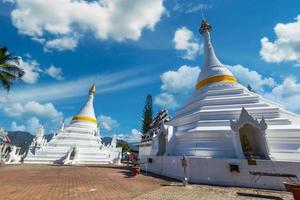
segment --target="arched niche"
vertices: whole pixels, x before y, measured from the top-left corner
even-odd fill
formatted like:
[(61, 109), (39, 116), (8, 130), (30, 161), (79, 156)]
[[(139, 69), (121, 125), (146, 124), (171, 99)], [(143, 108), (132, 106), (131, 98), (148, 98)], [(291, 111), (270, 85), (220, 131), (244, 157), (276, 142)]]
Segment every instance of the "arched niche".
[(71, 152), (70, 155), (69, 159), (70, 161), (74, 160), (74, 159), (76, 155), (76, 149), (77, 148), (73, 147)]
[(265, 159), (266, 157), (266, 155), (264, 153), (264, 144), (262, 144), (263, 137), (262, 139), (261, 135), (260, 130), (257, 128), (251, 125), (246, 123), (244, 126), (239, 129), (239, 133), (240, 141), (244, 156), (249, 159), (254, 158)]
[(244, 107), (242, 110), (239, 119), (235, 121), (231, 120), (230, 123), (233, 134), (233, 137), (232, 137), (236, 152), (238, 158), (255, 159), (270, 159), (269, 154), (268, 146), (266, 138), (266, 133), (267, 125), (263, 117), (260, 123), (258, 120), (253, 118), (247, 111)]

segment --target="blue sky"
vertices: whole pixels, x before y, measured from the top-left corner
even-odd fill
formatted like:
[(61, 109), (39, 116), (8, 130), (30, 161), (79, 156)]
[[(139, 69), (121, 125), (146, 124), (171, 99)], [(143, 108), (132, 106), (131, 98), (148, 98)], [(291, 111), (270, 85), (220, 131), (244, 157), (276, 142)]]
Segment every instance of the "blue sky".
[(2, 91), (0, 102), (0, 125), (9, 130), (25, 130), (32, 131), (38, 124), (43, 123), (48, 132), (55, 131), (63, 119), (67, 120), (74, 116), (86, 100), (89, 87), (95, 80), (98, 88), (95, 100), (95, 110), (102, 127), (102, 136), (117, 134), (129, 140), (134, 140), (140, 129), (141, 117), (146, 94), (152, 94), (155, 112), (166, 106), (172, 115), (182, 106), (193, 92), (195, 82), (203, 61), (202, 41), (198, 31), (201, 18), (200, 8), (203, 9), (205, 17), (213, 26), (212, 39), (217, 55), (223, 64), (227, 64), (243, 85), (250, 84), (258, 93), (283, 105), (288, 110), (300, 114), (300, 106), (296, 104), (300, 97), (300, 18), (299, 1), (235, 1), (228, 0), (220, 1), (181, 1), (143, 0), (139, 1), (129, 0), (99, 0), (81, 1), (59, 0), (48, 1), (30, 0), (1, 0), (0, 5), (0, 44), (7, 46), (11, 52), (22, 57), (20, 65), (28, 73), (22, 82), (15, 84), (8, 96)]

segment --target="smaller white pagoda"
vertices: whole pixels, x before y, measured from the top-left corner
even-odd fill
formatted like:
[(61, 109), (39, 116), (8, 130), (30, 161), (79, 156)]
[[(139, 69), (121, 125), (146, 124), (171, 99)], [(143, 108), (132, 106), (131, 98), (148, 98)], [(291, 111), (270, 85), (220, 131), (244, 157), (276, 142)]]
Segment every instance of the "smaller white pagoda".
[(39, 125), (36, 130), (36, 134), (34, 139), (33, 137), (33, 140), (30, 146), (30, 148), (35, 149), (37, 149), (47, 145), (47, 141), (45, 137), (44, 136), (44, 131), (45, 133), (43, 125)]
[(90, 88), (88, 100), (79, 113), (75, 116), (73, 118), (70, 124), (66, 128), (63, 124), (61, 129), (57, 132), (49, 142), (45, 139), (43, 126), (39, 126), (36, 131), (36, 136), (31, 144), (27, 155), (24, 159), (24, 163), (53, 164), (105, 164), (119, 164), (121, 159), (122, 149), (116, 145), (117, 141), (114, 135), (110, 145), (105, 145), (101, 142), (99, 127), (98, 127), (93, 105), (94, 95), (96, 92), (96, 86), (94, 85)]

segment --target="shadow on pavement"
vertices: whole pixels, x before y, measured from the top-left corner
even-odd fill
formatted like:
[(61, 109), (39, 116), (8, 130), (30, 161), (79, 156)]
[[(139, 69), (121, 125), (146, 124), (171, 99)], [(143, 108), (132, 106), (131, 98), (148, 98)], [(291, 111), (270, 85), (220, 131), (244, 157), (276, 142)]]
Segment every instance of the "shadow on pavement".
[(120, 171), (124, 176), (126, 178), (134, 178), (137, 176), (133, 176), (132, 172), (130, 168), (124, 168), (124, 169)]
[(167, 182), (179, 182), (177, 183), (182, 182), (173, 178), (168, 177), (156, 174), (149, 172), (141, 171), (141, 174), (145, 176), (149, 176), (163, 180)]
[(267, 195), (257, 194), (249, 193), (237, 192), (237, 195), (247, 197), (251, 197), (264, 199), (279, 200), (283, 200), (282, 198), (275, 196)]

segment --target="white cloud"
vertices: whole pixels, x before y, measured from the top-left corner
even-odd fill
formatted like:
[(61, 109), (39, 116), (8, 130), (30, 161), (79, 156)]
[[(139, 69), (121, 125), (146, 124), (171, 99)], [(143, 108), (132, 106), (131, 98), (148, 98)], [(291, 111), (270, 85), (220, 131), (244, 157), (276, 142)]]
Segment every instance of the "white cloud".
[(56, 67), (52, 65), (47, 69), (46, 68), (45, 73), (51, 77), (57, 80), (63, 80), (64, 78), (62, 75), (62, 69), (58, 67)]
[[(41, 44), (44, 44), (46, 41), (44, 38), (34, 37), (32, 37), (32, 40)], [(48, 49), (43, 49), (46, 50)]]
[(19, 62), (19, 67), (23, 69), (25, 73), (22, 79), (25, 83), (33, 84), (37, 82), (39, 78), (39, 74), (42, 70), (40, 68), (39, 63), (35, 60), (30, 58), (26, 60), (26, 61), (21, 58)]
[(275, 41), (271, 42), (266, 36), (261, 39), (261, 43), (262, 47), (260, 51), (260, 54), (265, 61), (268, 62), (278, 63), (282, 62), (293, 61), (299, 64), (300, 62), (300, 15), (298, 15), (295, 22), (285, 24), (279, 23), (275, 26), (274, 30), (276, 37)]
[[(35, 129), (39, 125), (41, 120), (43, 122), (46, 129), (52, 131), (57, 130), (61, 124), (63, 117), (63, 113), (57, 110), (52, 103), (47, 103), (43, 104), (33, 101), (28, 102), (24, 103), (14, 103), (7, 100), (6, 102), (0, 105), (0, 109), (4, 112), (6, 116), (16, 119), (18, 121), (13, 121), (11, 124), (11, 130), (25, 130), (29, 132), (34, 133)], [(18, 125), (19, 122), (22, 125)]]
[(35, 133), (36, 129), (40, 124), (40, 120), (39, 119), (35, 117), (31, 117), (31, 118), (27, 120), (25, 124), (26, 128), (27, 131), (33, 134)]
[(212, 8), (212, 5), (200, 3), (187, 2), (189, 3), (183, 2), (179, 2), (181, 3), (176, 3), (174, 7), (173, 8), (174, 11), (185, 13), (190, 13), (199, 12), (203, 9), (207, 9)]
[(172, 93), (184, 93), (188, 92), (195, 87), (196, 82), (199, 75), (200, 71), (199, 67), (191, 67), (186, 65), (182, 65), (177, 71), (168, 71), (163, 73), (160, 77), (162, 82), (162, 87), (161, 85), (162, 90)]
[(59, 82), (54, 82), (46, 84), (36, 84), (29, 87), (16, 87), (8, 94), (3, 93), (1, 94), (8, 97), (10, 101), (15, 102), (26, 102), (34, 100), (35, 101), (44, 102), (86, 95), (90, 87), (94, 80), (96, 80), (97, 94), (115, 91), (119, 91), (134, 87), (139, 87), (143, 85), (151, 83), (157, 80), (157, 76), (148, 76), (142, 75), (143, 69), (130, 69), (116, 72), (99, 75), (94, 75), (80, 78), (76, 80)]
[(28, 54), (24, 56), (28, 58), (25, 60), (22, 58), (20, 58), (19, 65), (19, 67), (23, 69), (25, 73), (23, 77), (22, 76), (22, 81), (29, 84), (33, 84), (37, 83), (41, 73), (43, 72), (53, 78), (57, 80), (62, 80), (64, 79), (62, 75), (62, 69), (58, 67), (51, 65), (48, 69), (44, 70), (40, 68), (40, 64), (34, 59), (33, 60), (30, 54)]
[(245, 86), (251, 85), (250, 86), (255, 90), (253, 91), (262, 92), (264, 91), (264, 87), (266, 86), (270, 88), (274, 87), (276, 84), (275, 80), (272, 78), (268, 77), (264, 77), (260, 74), (257, 72), (253, 70), (251, 70), (241, 65), (237, 65), (233, 66), (227, 66), (237, 79), (239, 83), (243, 84)]
[(15, 0), (3, 0), (4, 3), (15, 3)]
[(199, 75), (200, 71), (199, 67), (191, 67), (186, 65), (182, 65), (184, 66), (179, 67), (177, 71), (168, 71), (163, 73), (160, 77), (162, 82), (162, 87), (161, 85), (162, 92), (154, 98), (154, 103), (157, 105), (171, 109), (177, 108), (179, 105), (177, 99), (185, 99), (195, 87), (196, 82)]
[(131, 132), (131, 134), (127, 135), (122, 134), (118, 134), (118, 136), (117, 136), (119, 140), (123, 140), (129, 142), (127, 143), (131, 143), (140, 142), (141, 140), (142, 133), (136, 129), (132, 129)]
[(177, 29), (174, 36), (173, 41), (175, 45), (175, 49), (180, 50), (185, 52), (183, 56), (184, 59), (193, 60), (195, 59), (197, 55), (201, 52), (202, 47), (200, 45), (196, 40), (193, 33), (188, 29), (186, 27), (182, 27), (178, 29)]
[(11, 131), (25, 131), (26, 129), (25, 125), (18, 125), (17, 122), (13, 121), (11, 124)]
[(110, 117), (111, 116), (100, 115), (97, 119), (98, 123), (100, 123), (100, 127), (108, 131), (110, 131), (118, 127), (119, 126), (118, 122)]
[(299, 113), (300, 111), (300, 106), (299, 102), (300, 96), (300, 84), (296, 78), (294, 77), (286, 77), (282, 83), (273, 88), (271, 92), (264, 94), (265, 97), (272, 100), (282, 104), (286, 109)]
[(25, 131), (29, 132), (33, 134), (35, 133), (36, 129), (40, 124), (40, 120), (39, 119), (35, 117), (32, 117), (28, 119), (25, 123), (25, 124), (18, 125), (17, 122), (13, 121), (11, 124), (11, 131)]
[(36, 38), (46, 38), (51, 41), (48, 47), (57, 47), (61, 50), (70, 49), (77, 45), (77, 41), (71, 41), (65, 42), (59, 41), (59, 37), (64, 38), (70, 34), (81, 35), (87, 31), (91, 31), (97, 39), (112, 39), (116, 41), (122, 41), (127, 39), (134, 40), (138, 40), (144, 29), (154, 30), (155, 25), (159, 22), (161, 17), (165, 10), (163, 4), (163, 0), (112, 0), (95, 0), (91, 1), (83, 0), (79, 1), (69, 0), (53, 0), (49, 1), (31, 0), (16, 0), (15, 5), (16, 8), (11, 13), (14, 26), (18, 29), (20, 33)]
[(239, 83), (241, 83), (246, 86), (250, 84), (253, 89), (261, 94), (267, 99), (269, 99), (282, 105), (286, 109), (295, 112), (300, 113), (300, 104), (298, 104), (300, 97), (300, 84), (296, 78), (291, 76), (284, 79), (282, 83), (276, 82), (272, 77), (265, 77), (260, 74), (256, 71), (249, 69), (240, 65), (234, 66), (227, 66), (234, 74), (237, 78)]
[(173, 109), (178, 107), (179, 106), (174, 96), (174, 95), (166, 93), (163, 93), (159, 94), (159, 95), (155, 97), (154, 102), (156, 104), (162, 107), (168, 108), (169, 109)]
[(4, 108), (3, 106), (4, 111), (8, 116), (15, 117), (35, 116), (50, 119), (62, 118), (62, 113), (57, 110), (56, 109), (52, 103), (48, 103), (42, 104), (39, 103), (34, 101), (29, 101), (31, 102), (23, 103), (13, 103), (9, 104), (8, 102)]
[(59, 51), (70, 50), (74, 50), (77, 46), (78, 40), (76, 38), (68, 37), (61, 37), (63, 38), (58, 38), (47, 41), (45, 44), (44, 50), (47, 51), (49, 51), (51, 49), (57, 49)]

